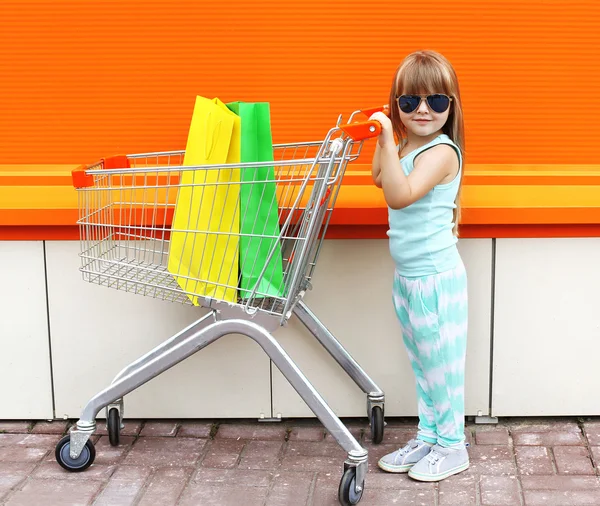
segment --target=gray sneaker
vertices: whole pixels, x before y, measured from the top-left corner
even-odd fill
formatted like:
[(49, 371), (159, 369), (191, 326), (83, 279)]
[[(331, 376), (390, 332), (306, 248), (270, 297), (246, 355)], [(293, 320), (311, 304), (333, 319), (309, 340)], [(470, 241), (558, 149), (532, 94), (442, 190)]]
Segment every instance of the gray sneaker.
[(378, 462), (378, 466), (383, 470), (392, 473), (406, 473), (418, 462), (430, 452), (432, 446), (420, 440), (412, 439), (402, 448), (381, 458)]
[(416, 480), (430, 482), (442, 480), (452, 475), (457, 474), (465, 470), (469, 467), (469, 457), (466, 448), (456, 449), (445, 448), (435, 444), (429, 453), (410, 469), (409, 476)]

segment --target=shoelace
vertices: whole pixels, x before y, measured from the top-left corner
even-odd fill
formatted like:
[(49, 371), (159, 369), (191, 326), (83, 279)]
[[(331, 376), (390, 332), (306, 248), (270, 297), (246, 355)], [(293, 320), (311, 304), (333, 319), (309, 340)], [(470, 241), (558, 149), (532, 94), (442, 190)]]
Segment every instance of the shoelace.
[(419, 444), (417, 440), (412, 439), (401, 449), (398, 452), (394, 460), (394, 463), (398, 463), (399, 458), (400, 459), (419, 446)]
[(436, 445), (437, 446), (434, 446), (430, 452), (426, 457), (429, 463), (434, 464), (434, 465), (442, 459), (448, 456), (448, 451), (444, 450), (440, 447)]
[(403, 456), (410, 452), (412, 450), (418, 447), (419, 445), (417, 441), (413, 439), (414, 440), (411, 440), (399, 451), (399, 455)]

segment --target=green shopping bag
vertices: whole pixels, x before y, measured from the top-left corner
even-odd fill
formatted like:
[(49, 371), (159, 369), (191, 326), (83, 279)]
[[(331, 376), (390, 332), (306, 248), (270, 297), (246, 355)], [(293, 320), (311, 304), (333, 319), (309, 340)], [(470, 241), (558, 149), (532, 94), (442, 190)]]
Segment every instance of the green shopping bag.
[[(242, 299), (250, 297), (258, 281), (256, 298), (283, 296), (283, 273), (281, 249), (277, 238), (280, 232), (278, 217), (278, 209), (274, 167), (260, 167), (258, 168), (242, 168), (240, 176), (241, 185), (240, 196), (240, 249), (239, 253), (240, 269), (240, 279), (239, 292)], [(241, 118), (241, 163), (251, 162), (274, 161), (270, 120), (270, 104), (265, 102), (257, 103), (232, 102), (226, 105)]]

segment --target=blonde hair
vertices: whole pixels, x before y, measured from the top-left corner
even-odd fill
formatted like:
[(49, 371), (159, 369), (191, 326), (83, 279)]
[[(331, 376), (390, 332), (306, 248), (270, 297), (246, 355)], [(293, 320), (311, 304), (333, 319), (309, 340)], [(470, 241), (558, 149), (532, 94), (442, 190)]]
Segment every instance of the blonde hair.
[[(447, 120), (442, 130), (459, 148), (464, 160), (464, 122), (458, 80), (455, 72), (449, 61), (442, 55), (434, 51), (423, 50), (415, 52), (407, 56), (397, 70), (394, 76), (389, 99), (389, 110), (394, 132), (401, 143), (406, 137), (406, 130), (400, 118), (397, 102), (397, 97), (403, 94), (421, 94), (444, 93), (452, 98), (449, 115)], [(460, 200), (464, 168), (460, 176), (459, 186), (455, 202), (456, 207), (453, 213), (454, 228), (453, 233), (458, 237), (458, 225), (461, 215)]]

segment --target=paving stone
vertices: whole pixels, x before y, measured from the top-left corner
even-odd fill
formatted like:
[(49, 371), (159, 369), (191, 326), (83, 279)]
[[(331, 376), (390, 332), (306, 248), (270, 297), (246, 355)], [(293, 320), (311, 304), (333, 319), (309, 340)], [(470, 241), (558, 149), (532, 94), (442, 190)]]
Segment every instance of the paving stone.
[(513, 476), (508, 477), (504, 476), (482, 476), (480, 484), (481, 490), (481, 504), (487, 506), (515, 506), (521, 504), (517, 478)]
[(211, 435), (211, 432), (214, 424), (211, 422), (196, 422), (186, 421), (182, 422), (177, 433), (177, 437), (192, 437), (208, 439)]
[(549, 430), (548, 432), (527, 432), (513, 433), (512, 436), (514, 444), (518, 446), (522, 446), (526, 445), (531, 446), (579, 446), (585, 444), (584, 438), (581, 432), (567, 431), (561, 432), (553, 430)]
[(145, 438), (139, 437), (124, 460), (124, 464), (129, 465), (135, 465), (160, 467), (175, 466), (179, 467), (194, 466), (199, 459), (207, 440), (192, 438), (163, 438), (157, 437)]
[(225, 486), (221, 485), (191, 483), (184, 491), (178, 506), (237, 506), (241, 505), (248, 506), (264, 506), (268, 492), (268, 488), (264, 487), (246, 487), (234, 484)]
[(214, 440), (209, 443), (208, 450), (202, 462), (203, 467), (226, 469), (236, 467), (239, 461), (241, 452), (246, 444), (246, 441), (242, 440), (235, 440), (224, 439), (220, 440)]
[(285, 440), (287, 432), (287, 428), (280, 424), (275, 425), (266, 423), (257, 423), (251, 424), (239, 423), (221, 424), (218, 428), (215, 438), (222, 439), (264, 440), (281, 441)]
[(477, 427), (475, 430), (475, 440), (477, 445), (493, 445), (497, 446), (509, 444), (510, 436), (507, 428), (503, 427), (497, 427), (491, 428), (485, 427)]
[(193, 468), (162, 468), (157, 470), (151, 479), (148, 486), (144, 492), (138, 506), (175, 506), (190, 477), (193, 472)]
[(522, 446), (515, 448), (515, 452), (517, 461), (517, 466), (522, 476), (523, 475), (551, 475), (555, 473), (552, 463), (552, 457), (550, 451), (545, 447), (536, 447)]
[(516, 474), (517, 470), (514, 460), (512, 449), (506, 446), (491, 446), (485, 445), (477, 446), (469, 447), (470, 467), (468, 471), (469, 475), (489, 475), (493, 476), (512, 475)]
[(307, 456), (311, 457), (328, 456), (345, 459), (347, 455), (345, 451), (335, 442), (327, 442), (327, 441), (319, 443), (315, 442), (290, 442), (287, 443), (286, 455), (295, 454)]
[(465, 475), (463, 473), (450, 477), (439, 483), (439, 497), (438, 502), (439, 506), (477, 506), (477, 485), (478, 479), (473, 475)]
[(0, 434), (0, 448), (6, 448), (17, 444), (25, 440), (27, 436), (26, 434)]
[(54, 447), (61, 438), (61, 435), (49, 435), (27, 434), (0, 434), (0, 447), (7, 446), (18, 446), (32, 448), (41, 448), (46, 447), (49, 449)]
[(540, 419), (531, 418), (527, 419), (517, 419), (519, 418), (507, 421), (506, 425), (512, 433), (528, 432), (529, 433), (543, 433), (551, 431), (582, 433), (577, 422), (572, 420)]
[(0, 421), (0, 434), (5, 433), (14, 433), (18, 434), (23, 433), (28, 433), (33, 425), (33, 422), (27, 421)]
[(600, 482), (597, 477), (585, 476), (569, 476), (559, 475), (557, 476), (525, 476), (521, 477), (522, 486), (524, 490), (544, 490), (564, 492), (570, 491), (589, 490), (595, 490), (600, 491)]
[(289, 437), (289, 441), (309, 441), (316, 442), (323, 441), (325, 437), (325, 429), (321, 426), (307, 426), (303, 427), (301, 426), (299, 427), (292, 427), (288, 437)]
[(58, 464), (53, 456), (51, 461), (46, 461), (40, 464), (32, 475), (35, 478), (44, 479), (81, 481), (83, 479), (100, 481), (104, 482), (108, 480), (115, 471), (116, 466), (111, 465), (97, 464), (96, 462), (82, 473), (75, 473), (67, 471)]
[[(584, 432), (587, 439), (590, 445), (596, 446), (600, 445), (600, 420), (594, 420), (596, 421), (584, 422), (583, 427), (584, 425)], [(1, 423), (0, 425), (0, 431), (1, 429)]]
[(238, 485), (246, 487), (268, 487), (271, 482), (274, 472), (263, 470), (227, 469), (222, 469), (200, 468), (192, 478), (192, 482), (200, 484), (205, 483), (211, 484), (232, 485)]
[(555, 447), (553, 450), (559, 475), (560, 474), (585, 475), (595, 475), (595, 471), (592, 464), (588, 451), (585, 447)]
[(312, 483), (316, 477), (314, 472), (291, 472), (283, 471), (283, 472), (275, 474), (272, 489), (271, 489), (266, 502), (266, 506), (305, 506), (309, 499), (309, 495)]
[[(365, 481), (367, 489), (383, 489), (388, 488), (406, 490), (434, 490), (436, 484), (417, 481), (410, 478), (404, 473), (400, 474), (388, 473), (378, 469), (374, 473), (369, 472)], [(338, 480), (340, 480), (342, 476), (342, 469), (340, 469), (338, 476)], [(335, 476), (335, 473), (330, 473), (334, 476)]]
[(31, 431), (32, 434), (41, 434), (64, 435), (69, 427), (70, 423), (66, 421), (53, 421), (51, 422), (45, 421), (41, 422), (36, 422)]
[(153, 470), (149, 467), (144, 467), (122, 466), (115, 472), (107, 485), (94, 503), (94, 506), (126, 506), (133, 505)]
[(388, 489), (370, 489), (366, 488), (362, 501), (366, 504), (388, 505), (395, 504), (401, 504), (404, 506), (430, 506), (435, 504), (435, 490), (429, 490), (417, 491), (400, 489), (396, 490)]
[(45, 435), (19, 434), (6, 434), (0, 436), (0, 463), (5, 462), (23, 462), (34, 463), (43, 460), (46, 456), (54, 461), (54, 452), (55, 446), (61, 436)]
[(568, 491), (564, 492), (544, 491), (536, 491), (526, 490), (524, 492), (525, 502), (527, 506), (597, 506), (600, 502), (600, 491)]
[(30, 479), (25, 484), (22, 489), (14, 493), (5, 504), (8, 506), (31, 506), (35, 505), (52, 506), (87, 506), (103, 485), (101, 481), (87, 480), (80, 480)]
[(244, 448), (240, 460), (239, 467), (245, 469), (275, 469), (279, 467), (282, 455), (283, 447), (284, 443), (277, 441), (249, 441)]
[(271, 471), (259, 470), (231, 469), (220, 469), (200, 468), (196, 473), (188, 486), (183, 492), (179, 506), (195, 506), (200, 504), (204, 506), (235, 506), (239, 505), (250, 506), (262, 506), (265, 502), (273, 475)]
[(37, 465), (33, 463), (14, 463), (0, 462), (0, 501), (12, 488), (16, 486), (28, 476)]
[(145, 437), (174, 437), (177, 433), (178, 427), (178, 423), (174, 421), (165, 421), (163, 422), (147, 422), (143, 427), (140, 433), (140, 436)]
[(0, 463), (13, 462), (23, 462), (27, 463), (32, 462), (40, 462), (51, 449), (47, 447), (34, 447), (18, 445), (12, 445), (14, 446), (0, 447)]
[(114, 447), (110, 445), (109, 437), (103, 436), (95, 443), (96, 457), (93, 465), (98, 464), (112, 465), (120, 463), (131, 448), (136, 438), (129, 436), (120, 436), (119, 446)]
[(517, 474), (517, 467), (513, 461), (505, 460), (499, 460), (501, 461), (475, 462), (471, 462), (470, 466), (467, 472), (473, 475), (507, 476), (512, 476)]
[(281, 463), (281, 469), (289, 471), (322, 471), (326, 472), (335, 469), (341, 469), (344, 461), (347, 455), (336, 443), (328, 442), (317, 443), (315, 442), (289, 442)]
[(591, 447), (592, 454), (595, 465), (598, 468), (600, 468), (600, 446), (594, 446), (596, 447)]
[(597, 477), (587, 476), (559, 476), (550, 477), (532, 476), (522, 478), (522, 485), (527, 506), (562, 506), (595, 505), (600, 504), (600, 483)]

